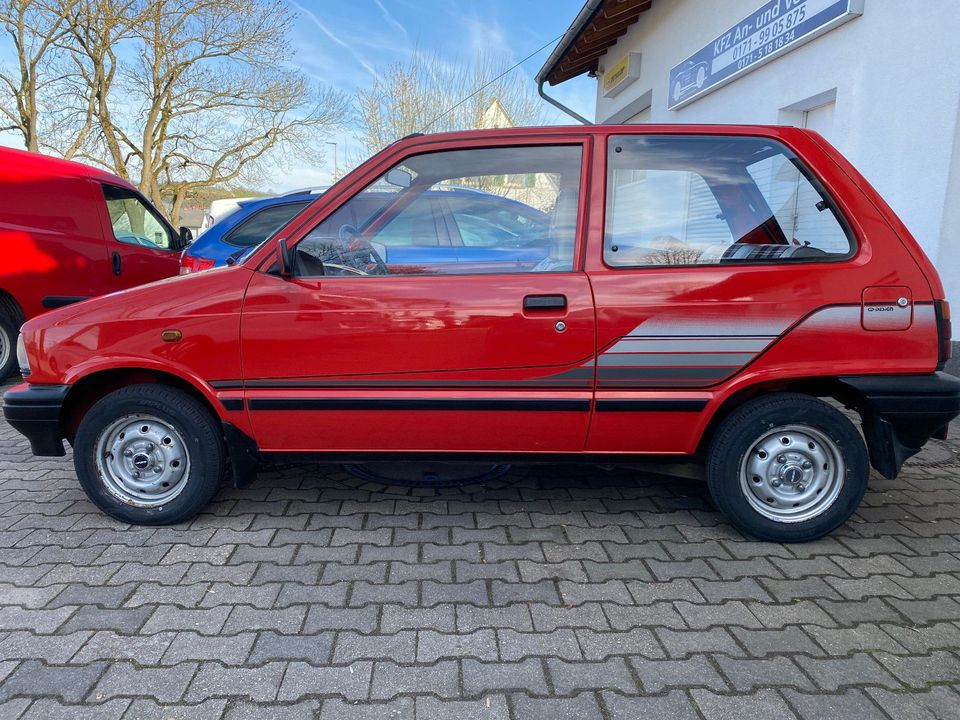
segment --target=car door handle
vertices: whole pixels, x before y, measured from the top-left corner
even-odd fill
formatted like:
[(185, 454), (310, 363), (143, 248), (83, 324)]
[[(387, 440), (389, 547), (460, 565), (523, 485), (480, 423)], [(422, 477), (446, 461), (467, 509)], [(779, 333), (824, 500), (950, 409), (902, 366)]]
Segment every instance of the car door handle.
[(121, 255), (117, 252), (113, 252), (112, 257), (112, 267), (114, 276), (120, 276), (122, 268), (122, 264)]
[(524, 311), (550, 310), (565, 310), (567, 307), (567, 299), (565, 295), (529, 295), (524, 297), (523, 304)]

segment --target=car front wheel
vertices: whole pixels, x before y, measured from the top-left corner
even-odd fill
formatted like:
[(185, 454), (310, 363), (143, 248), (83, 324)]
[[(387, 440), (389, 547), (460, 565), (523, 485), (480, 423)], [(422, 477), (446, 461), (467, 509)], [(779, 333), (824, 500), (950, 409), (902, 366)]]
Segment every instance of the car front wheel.
[(780, 393), (750, 401), (736, 410), (722, 422), (712, 440), (707, 461), (707, 480), (714, 502), (740, 530), (760, 538), (782, 542), (795, 542), (813, 540), (829, 533), (848, 520), (857, 509), (866, 490), (869, 474), (869, 462), (863, 439), (854, 424), (837, 409), (815, 398), (791, 393)]
[(162, 525), (180, 522), (191, 518), (207, 504), (218, 489), (225, 461), (221, 428), (209, 409), (192, 396), (178, 389), (158, 384), (142, 384), (122, 388), (102, 398), (84, 415), (74, 442), (74, 461), (80, 483), (90, 500), (106, 513), (123, 522), (141, 525)]

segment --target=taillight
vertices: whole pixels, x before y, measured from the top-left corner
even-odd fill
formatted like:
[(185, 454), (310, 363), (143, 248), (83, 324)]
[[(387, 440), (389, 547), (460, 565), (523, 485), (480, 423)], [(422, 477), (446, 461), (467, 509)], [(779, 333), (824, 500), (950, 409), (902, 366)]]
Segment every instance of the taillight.
[(938, 369), (942, 370), (945, 364), (952, 357), (952, 328), (949, 302), (945, 300), (938, 300), (934, 302), (938, 333)]
[(181, 262), (179, 272), (180, 275), (188, 274), (213, 268), (217, 262), (213, 259), (191, 256), (184, 254), (181, 258)]

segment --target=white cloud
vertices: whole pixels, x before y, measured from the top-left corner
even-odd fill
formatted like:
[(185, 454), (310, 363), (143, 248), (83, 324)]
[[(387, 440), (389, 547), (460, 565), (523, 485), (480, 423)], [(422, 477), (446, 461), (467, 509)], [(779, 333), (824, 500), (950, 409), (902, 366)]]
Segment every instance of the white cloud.
[(353, 49), (353, 44), (346, 41), (329, 29), (320, 19), (316, 14), (294, 0), (291, 0), (291, 4), (300, 12), (312, 21), (315, 26), (330, 40), (340, 47), (346, 50), (354, 59), (363, 68), (376, 80), (379, 76), (375, 67)]

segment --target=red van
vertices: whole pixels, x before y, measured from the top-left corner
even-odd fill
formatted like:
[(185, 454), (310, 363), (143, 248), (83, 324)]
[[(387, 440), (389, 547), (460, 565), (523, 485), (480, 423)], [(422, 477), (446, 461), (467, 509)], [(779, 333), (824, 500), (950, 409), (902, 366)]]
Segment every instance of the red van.
[[(24, 325), (18, 356), (27, 382), (5, 393), (4, 414), (41, 455), (62, 455), (64, 437), (73, 444), (78, 479), (93, 502), (117, 519), (140, 524), (174, 523), (191, 517), (212, 498), (228, 466), (237, 485), (249, 483), (261, 463), (309, 459), (466, 458), (572, 461), (694, 457), (704, 460), (709, 491), (734, 524), (755, 536), (782, 541), (808, 540), (830, 532), (851, 517), (866, 490), (870, 465), (887, 478), (960, 413), (960, 381), (940, 371), (951, 347), (949, 311), (937, 273), (908, 231), (861, 175), (817, 134), (801, 129), (751, 126), (642, 125), (506, 129), (405, 138), (376, 155), (299, 213), (275, 236), (233, 266), (173, 279), (46, 314)], [(382, 260), (390, 245), (436, 246), (436, 222), (425, 196), (453, 188), (498, 194), (549, 214), (542, 239), (549, 252), (537, 265), (477, 266), (459, 259), (393, 270)], [(375, 196), (378, 207), (360, 227), (341, 224), (342, 209)], [(475, 236), (508, 248), (515, 240), (507, 222)], [(451, 221), (497, 226), (496, 217), (464, 217)]]
[(24, 321), (50, 309), (175, 275), (178, 271), (179, 253), (190, 238), (186, 229), (179, 234), (133, 186), (113, 174), (73, 162), (8, 148), (0, 148), (0, 243), (4, 258), (0, 272), (0, 381), (16, 370), (15, 346), (17, 330)]

